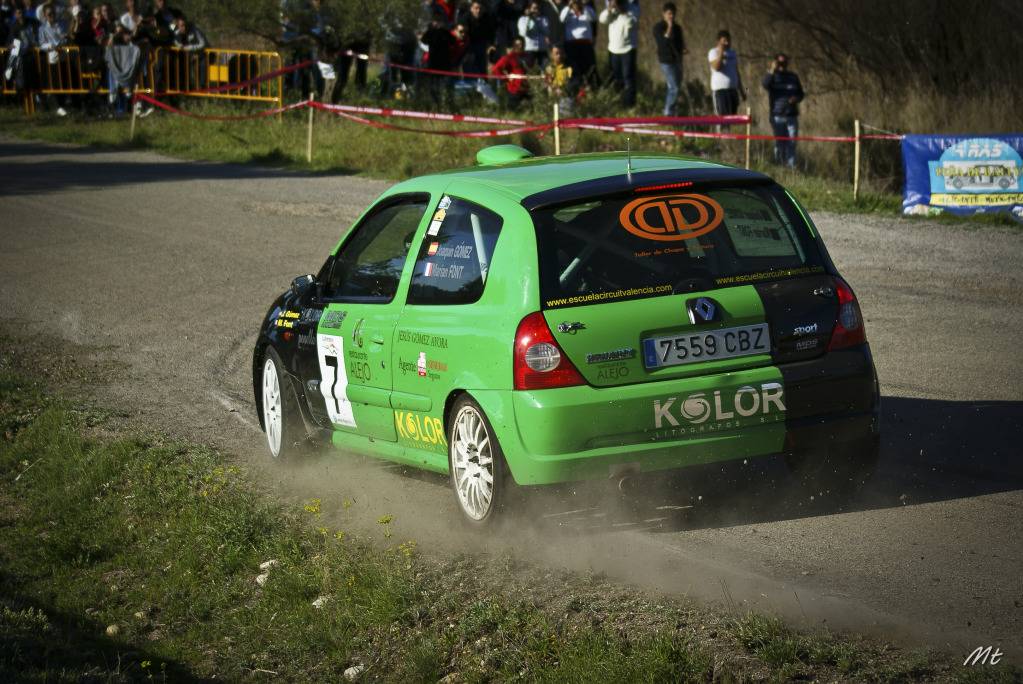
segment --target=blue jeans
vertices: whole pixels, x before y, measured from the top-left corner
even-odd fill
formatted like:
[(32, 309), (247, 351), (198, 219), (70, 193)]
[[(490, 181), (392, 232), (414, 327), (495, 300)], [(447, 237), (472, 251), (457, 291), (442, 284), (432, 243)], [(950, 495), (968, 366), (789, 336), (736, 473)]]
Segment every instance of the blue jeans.
[[(796, 160), (796, 140), (777, 140), (775, 144), (774, 158), (776, 163), (784, 164), (791, 168), (795, 168)], [(774, 135), (781, 137), (798, 137), (798, 116), (772, 116), (771, 121)]]
[(660, 63), (660, 67), (664, 76), (667, 87), (667, 91), (663, 111), (663, 116), (675, 116), (677, 101), (679, 96), (682, 79), (682, 70), (679, 64), (674, 64)]

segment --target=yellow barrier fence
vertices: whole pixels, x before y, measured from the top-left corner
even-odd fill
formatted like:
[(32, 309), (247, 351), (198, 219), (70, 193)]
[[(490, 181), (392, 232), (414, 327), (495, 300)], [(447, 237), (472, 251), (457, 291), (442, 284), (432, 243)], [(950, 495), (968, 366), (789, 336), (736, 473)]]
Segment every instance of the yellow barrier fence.
[[(163, 48), (143, 54), (136, 87), (140, 93), (266, 102), (283, 106), (284, 76), (277, 76), (253, 83), (251, 81), (282, 69), (282, 59), (277, 52), (224, 49), (210, 49), (191, 51), (175, 48)], [(25, 101), (26, 114), (34, 112), (34, 95), (80, 95), (94, 93), (109, 94), (103, 50), (67, 46), (58, 49), (54, 54), (38, 49), (33, 50), (32, 64), (34, 70), (28, 91), (21, 93)], [(0, 94), (7, 96), (20, 94), (14, 84), (3, 77), (9, 50), (0, 47)], [(222, 88), (237, 83), (246, 84), (235, 88)]]
[[(283, 105), (284, 76), (278, 76), (256, 83), (249, 83), (262, 76), (281, 70), (283, 63), (279, 53), (228, 49), (207, 49), (200, 51), (189, 51), (177, 48), (160, 49), (158, 58), (163, 80), (158, 92), (174, 95), (266, 102), (274, 103), (279, 107)], [(237, 88), (221, 89), (227, 85), (240, 83), (247, 84)]]

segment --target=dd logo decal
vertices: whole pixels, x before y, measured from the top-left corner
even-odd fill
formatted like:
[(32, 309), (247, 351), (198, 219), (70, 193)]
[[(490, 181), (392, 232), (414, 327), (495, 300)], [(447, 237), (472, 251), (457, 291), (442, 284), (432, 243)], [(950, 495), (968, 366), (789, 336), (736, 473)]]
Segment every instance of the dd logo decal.
[(623, 227), (631, 233), (645, 239), (661, 241), (677, 241), (695, 238), (710, 232), (719, 226), (723, 218), (723, 210), (720, 204), (706, 195), (694, 194), (682, 194), (638, 198), (626, 204), (620, 212), (620, 221)]

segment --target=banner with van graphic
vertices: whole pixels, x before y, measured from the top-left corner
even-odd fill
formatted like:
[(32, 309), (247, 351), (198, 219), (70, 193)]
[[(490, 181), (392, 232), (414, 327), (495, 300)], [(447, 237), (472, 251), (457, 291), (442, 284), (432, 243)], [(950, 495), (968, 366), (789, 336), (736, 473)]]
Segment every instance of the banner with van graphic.
[(960, 214), (991, 212), (1011, 212), (1016, 219), (1023, 221), (1023, 134), (1004, 135), (953, 136), (931, 135), (906, 135), (902, 142), (905, 183), (903, 210), (905, 214), (934, 214), (945, 212)]

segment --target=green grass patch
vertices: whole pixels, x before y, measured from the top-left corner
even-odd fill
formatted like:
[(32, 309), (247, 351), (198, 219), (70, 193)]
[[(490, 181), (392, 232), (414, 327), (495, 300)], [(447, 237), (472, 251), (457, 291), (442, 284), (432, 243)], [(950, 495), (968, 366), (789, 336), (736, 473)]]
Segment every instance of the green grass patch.
[[(79, 144), (114, 149), (147, 149), (184, 159), (257, 164), (318, 172), (353, 173), (394, 180), (475, 164), (475, 153), (484, 145), (506, 142), (522, 145), (536, 154), (553, 155), (553, 135), (524, 134), (486, 141), (374, 129), (317, 112), (314, 137), (315, 151), (312, 163), (306, 161), (307, 111), (291, 112), (278, 118), (222, 122), (191, 119), (158, 111), (148, 118), (138, 120), (135, 140), (129, 143), (129, 117), (98, 118), (81, 115), (59, 118), (43, 112), (29, 119), (15, 106), (0, 107), (0, 125), (5, 131), (26, 139)], [(858, 200), (852, 197), (851, 182), (770, 165), (756, 165), (790, 189), (810, 210), (849, 213), (874, 213), (893, 216), (901, 215), (901, 195), (866, 185)], [(667, 139), (632, 135), (632, 150), (688, 155), (742, 164), (740, 143), (729, 141)], [(623, 136), (586, 131), (565, 131), (562, 136), (563, 153), (621, 150), (626, 146)], [(961, 217), (945, 214), (926, 218), (966, 225), (1021, 225), (1005, 213), (995, 213)], [(257, 111), (265, 105), (221, 104), (203, 101), (187, 101), (181, 106), (201, 114), (236, 114), (247, 109)], [(614, 99), (596, 98), (581, 115), (619, 115)], [(506, 116), (536, 121), (549, 121), (550, 108), (540, 100), (532, 108)], [(452, 123), (411, 120), (392, 120), (402, 125), (423, 129), (448, 129)], [(492, 109), (465, 112), (494, 116)], [(502, 128), (490, 125), (472, 125), (464, 128)], [(410, 108), (425, 104), (405, 103)]]
[[(258, 676), (337, 682), (348, 668), (362, 665), (361, 680), (413, 682), (460, 681), (673, 682), (801, 677), (882, 681), (948, 677), (956, 673), (934, 659), (822, 633), (810, 635), (788, 629), (776, 619), (753, 615), (738, 620), (688, 607), (671, 609), (689, 617), (676, 623), (665, 606), (634, 602), (594, 610), (589, 602), (610, 592), (606, 586), (585, 593), (585, 581), (556, 579), (558, 591), (572, 597), (560, 608), (546, 607), (522, 591), (501, 593), (499, 579), (476, 580), (488, 571), (485, 560), (470, 557), (441, 561), (420, 557), (415, 541), (392, 539), (385, 518), (379, 540), (360, 538), (324, 523), (319, 499), (289, 505), (271, 498), (217, 451), (107, 425), (101, 415), (49, 399), (39, 384), (0, 369), (0, 681), (251, 679)], [(651, 628), (638, 628), (622, 617), (632, 614)]]

